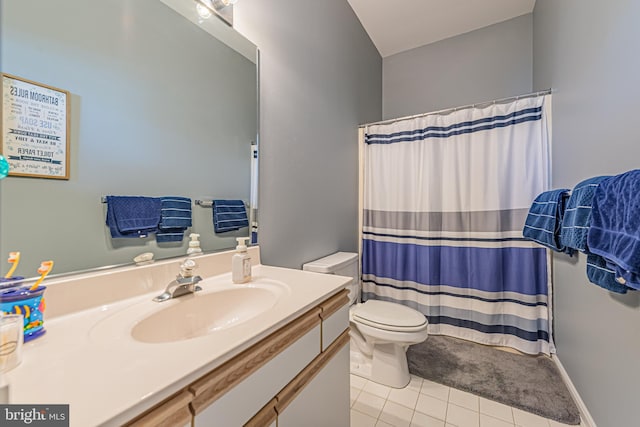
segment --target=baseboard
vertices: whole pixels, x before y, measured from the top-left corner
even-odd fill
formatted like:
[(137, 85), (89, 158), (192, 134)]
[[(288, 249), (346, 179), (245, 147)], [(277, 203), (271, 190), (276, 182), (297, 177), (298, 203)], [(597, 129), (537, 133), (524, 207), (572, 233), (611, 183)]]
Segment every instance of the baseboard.
[(565, 383), (579, 410), (581, 418), (581, 422), (580, 427), (597, 427), (585, 404), (574, 385), (564, 367), (557, 356), (557, 354), (553, 354), (552, 357)]

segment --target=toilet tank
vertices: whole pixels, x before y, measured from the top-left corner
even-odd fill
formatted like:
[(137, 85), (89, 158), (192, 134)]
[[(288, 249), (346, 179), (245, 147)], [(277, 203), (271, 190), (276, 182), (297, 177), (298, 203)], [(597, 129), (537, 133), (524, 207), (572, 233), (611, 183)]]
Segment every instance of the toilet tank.
[(350, 304), (357, 302), (359, 295), (359, 275), (358, 254), (349, 252), (338, 252), (304, 264), (303, 263), (302, 270), (328, 274), (333, 274), (350, 277), (354, 279), (351, 284), (348, 285)]

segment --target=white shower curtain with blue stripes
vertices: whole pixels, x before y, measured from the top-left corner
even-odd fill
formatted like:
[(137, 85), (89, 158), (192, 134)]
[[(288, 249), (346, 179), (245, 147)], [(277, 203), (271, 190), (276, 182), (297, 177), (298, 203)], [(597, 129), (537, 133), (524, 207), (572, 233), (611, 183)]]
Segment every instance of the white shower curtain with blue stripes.
[(366, 126), (364, 134), (364, 171), (362, 241), (362, 265), (363, 299), (381, 299), (405, 304), (425, 314), (429, 321), (429, 334), (447, 335), (490, 345), (507, 346), (531, 354), (555, 352), (551, 330), (551, 290), (550, 257), (545, 248), (522, 238), (522, 230), (531, 201), (550, 186), (550, 94), (482, 108), (467, 108), (447, 114), (433, 114), (386, 124)]

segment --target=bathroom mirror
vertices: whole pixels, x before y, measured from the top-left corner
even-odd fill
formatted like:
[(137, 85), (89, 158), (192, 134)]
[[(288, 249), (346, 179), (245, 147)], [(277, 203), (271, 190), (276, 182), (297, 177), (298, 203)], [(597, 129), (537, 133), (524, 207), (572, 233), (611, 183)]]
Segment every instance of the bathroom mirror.
[(257, 48), (214, 15), (205, 19), (197, 13), (194, 0), (106, 0), (101, 2), (81, 0), (1, 0), (1, 72), (68, 91), (70, 107), (67, 129), (70, 134), (69, 160), (70, 176), (68, 180), (10, 176), (0, 181), (0, 271), (4, 277), (10, 266), (6, 261), (9, 251), (21, 251), (21, 261), (15, 275), (33, 277), (42, 260), (55, 260), (54, 274), (129, 263), (140, 253), (153, 252), (156, 259), (186, 255), (190, 233), (199, 233), (203, 252), (234, 248), (238, 236), (250, 236), (249, 228), (218, 234), (214, 233), (211, 207), (192, 206), (193, 223), (182, 242), (157, 243), (153, 235), (142, 239), (112, 239), (105, 224), (106, 204), (101, 202), (105, 195), (160, 196), (174, 195), (209, 201), (215, 199), (241, 199), (251, 206), (247, 210), (254, 222), (257, 215), (257, 105)]

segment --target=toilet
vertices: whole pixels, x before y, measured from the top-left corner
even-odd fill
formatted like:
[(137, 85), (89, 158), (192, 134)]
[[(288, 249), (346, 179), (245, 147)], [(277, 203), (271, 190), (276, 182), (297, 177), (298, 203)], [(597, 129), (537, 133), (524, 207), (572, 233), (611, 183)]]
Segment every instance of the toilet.
[(339, 252), (303, 265), (303, 270), (321, 273), (348, 276), (354, 279), (348, 287), (350, 304), (349, 316), (351, 329), (350, 363), (351, 373), (368, 379), (377, 383), (396, 388), (404, 388), (410, 381), (406, 352), (409, 345), (420, 343), (426, 340), (428, 336), (427, 332), (428, 322), (423, 314), (409, 307), (391, 302), (376, 300), (369, 300), (363, 303), (358, 303), (360, 295), (358, 253)]

